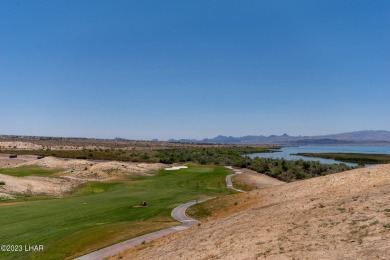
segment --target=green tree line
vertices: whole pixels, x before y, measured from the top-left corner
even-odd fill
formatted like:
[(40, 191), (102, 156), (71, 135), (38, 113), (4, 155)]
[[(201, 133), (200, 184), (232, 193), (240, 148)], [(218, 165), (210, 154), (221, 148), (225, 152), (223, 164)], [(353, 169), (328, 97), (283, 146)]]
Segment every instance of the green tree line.
[(170, 149), (152, 150), (107, 149), (58, 150), (53, 150), (47, 149), (43, 150), (19, 151), (6, 151), (7, 153), (24, 154), (37, 154), (45, 156), (52, 156), (66, 158), (109, 160), (157, 163), (158, 162), (169, 164), (191, 162), (201, 164), (227, 165), (250, 169), (270, 176), (286, 182), (290, 182), (339, 172), (352, 169), (353, 168), (343, 164), (322, 164), (317, 161), (309, 161), (299, 160), (293, 161), (281, 159), (259, 158), (250, 158), (244, 154), (268, 152), (271, 151), (266, 148), (247, 146), (221, 146), (219, 147), (183, 147)]

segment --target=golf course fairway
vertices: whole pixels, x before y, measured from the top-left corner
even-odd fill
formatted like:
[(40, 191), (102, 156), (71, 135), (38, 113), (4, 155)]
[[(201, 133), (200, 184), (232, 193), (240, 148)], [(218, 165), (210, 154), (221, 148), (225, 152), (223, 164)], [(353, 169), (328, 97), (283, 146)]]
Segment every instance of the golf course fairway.
[[(66, 197), (41, 200), (28, 200), (24, 202), (13, 203), (0, 203), (0, 240), (2, 245), (20, 245), (23, 250), (15, 252), (0, 250), (0, 259), (60, 259), (76, 257), (106, 246), (151, 232), (179, 224), (170, 217), (171, 211), (177, 205), (196, 199), (222, 195), (232, 193), (225, 187), (225, 177), (232, 172), (224, 167), (214, 166), (195, 166), (189, 165), (189, 168), (172, 171), (161, 170), (153, 176), (133, 176), (123, 181), (111, 182), (93, 182), (83, 187), (73, 194)], [(43, 246), (43, 251), (27, 251), (30, 247)], [(148, 207), (142, 207), (138, 206), (143, 201), (147, 201)]]

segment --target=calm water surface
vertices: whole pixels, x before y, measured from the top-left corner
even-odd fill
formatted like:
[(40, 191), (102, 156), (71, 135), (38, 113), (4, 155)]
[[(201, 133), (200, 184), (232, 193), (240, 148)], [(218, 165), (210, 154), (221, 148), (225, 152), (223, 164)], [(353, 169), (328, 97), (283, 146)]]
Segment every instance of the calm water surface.
[[(290, 154), (303, 153), (356, 153), (379, 154), (390, 154), (390, 146), (300, 146), (296, 147), (284, 147), (277, 151), (279, 152), (269, 153), (256, 153), (246, 155), (252, 158), (256, 157), (267, 158), (282, 158), (288, 160), (297, 160), (302, 159), (306, 161), (319, 161), (325, 164), (343, 163), (339, 161), (329, 159), (315, 158), (307, 157), (292, 155)], [(344, 163), (346, 164), (352, 166), (356, 166), (358, 164), (350, 163)]]

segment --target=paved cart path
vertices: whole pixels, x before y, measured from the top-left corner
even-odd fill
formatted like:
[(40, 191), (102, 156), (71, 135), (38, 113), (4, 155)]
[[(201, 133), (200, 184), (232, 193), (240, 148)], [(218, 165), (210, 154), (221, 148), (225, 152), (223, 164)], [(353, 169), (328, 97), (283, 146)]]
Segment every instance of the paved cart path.
[[(199, 224), (200, 222), (185, 215), (185, 211), (190, 207), (194, 205), (208, 200), (213, 198), (208, 198), (200, 200), (188, 202), (184, 204), (180, 205), (173, 209), (171, 213), (172, 218), (182, 223), (181, 225), (146, 234), (129, 240), (124, 241), (102, 249), (93, 252), (80, 257), (76, 258), (76, 260), (100, 260), (112, 256), (121, 252), (125, 250), (136, 246), (173, 233), (190, 228)], [(234, 171), (236, 173), (226, 176), (226, 184), (228, 188), (241, 192), (244, 191), (234, 188), (232, 184), (231, 177), (236, 174), (240, 174), (241, 172), (236, 170), (229, 166), (225, 166), (225, 167)]]
[(213, 198), (203, 199), (204, 200), (193, 201), (183, 204), (173, 209), (171, 216), (176, 220), (181, 222), (181, 225), (166, 229), (146, 234), (114, 245), (101, 249), (78, 258), (75, 259), (80, 260), (99, 260), (119, 253), (124, 250), (141, 244), (145, 242), (149, 242), (153, 240), (176, 232), (198, 225), (199, 221), (187, 217), (185, 213), (186, 209), (198, 203), (203, 202)]
[(236, 173), (226, 176), (226, 183), (227, 187), (236, 191), (241, 192), (245, 192), (242, 190), (238, 189), (234, 187), (231, 179), (234, 175), (240, 174), (243, 172), (238, 170), (237, 170), (230, 166), (224, 166), (227, 168), (234, 171)]

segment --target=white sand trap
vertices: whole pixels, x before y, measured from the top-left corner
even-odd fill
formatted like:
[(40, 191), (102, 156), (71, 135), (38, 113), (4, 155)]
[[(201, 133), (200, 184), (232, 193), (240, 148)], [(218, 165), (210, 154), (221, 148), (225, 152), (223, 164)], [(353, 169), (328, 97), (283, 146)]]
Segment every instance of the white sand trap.
[(166, 168), (163, 170), (176, 170), (189, 168), (186, 166), (174, 166), (176, 167)]

